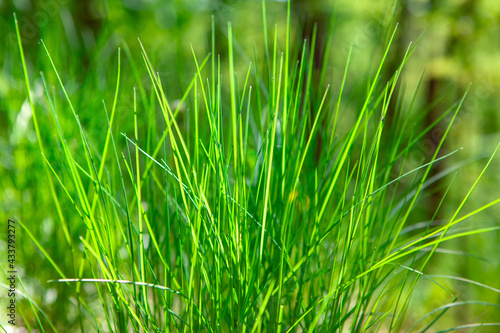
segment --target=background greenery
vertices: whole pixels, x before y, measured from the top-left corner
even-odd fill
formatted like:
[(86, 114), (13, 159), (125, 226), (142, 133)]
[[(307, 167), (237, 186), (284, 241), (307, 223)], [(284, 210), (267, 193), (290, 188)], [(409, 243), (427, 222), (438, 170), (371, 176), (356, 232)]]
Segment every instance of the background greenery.
[[(117, 104), (117, 128), (131, 137), (135, 127), (129, 118), (133, 103), (132, 87), (141, 82), (145, 89), (138, 94), (150, 94), (151, 81), (142, 63), (139, 37), (154, 64), (170, 102), (180, 99), (196, 71), (191, 50), (192, 46), (200, 61), (211, 49), (211, 17), (214, 16), (217, 54), (221, 54), (221, 69), (228, 71), (227, 22), (232, 21), (235, 39), (235, 70), (241, 80), (246, 73), (249, 61), (265, 58), (260, 1), (154, 1), (87, 1), (50, 0), (44, 1), (0, 1), (0, 46), (0, 125), (3, 130), (0, 134), (0, 206), (3, 222), (12, 216), (23, 221), (61, 267), (70, 267), (72, 257), (64, 249), (65, 240), (45, 181), (46, 177), (27, 99), (12, 13), (17, 12), (34, 96), (43, 98), (43, 88), (39, 73), (42, 69), (49, 83), (56, 84), (56, 78), (39, 40), (43, 40), (51, 54), (88, 136), (97, 147), (104, 145), (102, 99), (110, 109), (114, 95), (117, 48), (122, 47), (121, 90)], [(426, 110), (421, 127), (431, 124), (446, 109), (461, 98), (471, 84), (467, 98), (453, 126), (442, 155), (461, 147), (465, 148), (433, 169), (434, 175), (449, 168), (461, 167), (448, 197), (459, 202), (500, 140), (499, 86), (500, 82), (500, 4), (496, 1), (430, 0), (398, 1), (317, 1), (292, 1), (291, 48), (299, 51), (303, 38), (310, 39), (314, 21), (317, 25), (318, 64), (328, 57), (327, 67), (314, 68), (315, 83), (323, 72), (333, 88), (340, 85), (349, 48), (353, 48), (352, 64), (345, 90), (349, 97), (342, 107), (344, 115), (341, 126), (350, 126), (352, 119), (363, 103), (363, 96), (395, 21), (400, 24), (381, 79), (387, 81), (398, 67), (410, 42), (418, 44), (396, 89), (407, 94), (393, 102), (392, 108), (407, 104), (423, 73), (415, 108)], [(75, 303), (73, 289), (63, 284), (47, 284), (48, 280), (59, 277), (27, 235), (20, 230), (18, 237), (17, 266), (28, 293), (61, 330), (66, 325), (76, 325), (76, 312), (67, 310), (70, 302)], [(458, 276), (500, 288), (500, 231), (495, 231), (445, 243), (442, 248), (454, 254), (433, 257), (426, 273)], [(415, 293), (414, 302), (408, 316), (408, 326), (430, 311), (451, 301), (450, 297), (434, 284), (423, 281), (422, 293)], [(455, 308), (442, 319), (443, 328), (484, 320), (500, 322), (500, 311), (476, 305)], [(466, 206), (468, 212), (498, 197), (500, 161), (497, 157)], [(500, 304), (500, 293), (459, 281), (440, 281), (460, 299)], [(444, 125), (438, 125), (421, 140), (405, 162), (408, 170), (416, 168), (431, 157), (445, 129)], [(429, 221), (449, 183), (445, 181), (434, 184), (416, 209), (414, 221)], [(277, 23), (280, 50), (284, 49), (286, 18), (286, 3), (269, 1), (267, 9), (269, 32)], [(40, 120), (40, 130), (47, 146), (47, 159), (57, 161), (60, 157), (52, 122)], [(499, 208), (494, 206), (469, 220), (464, 228), (472, 229), (487, 226), (499, 226)], [(78, 133), (74, 119), (61, 117), (61, 126), (69, 133)], [(438, 220), (448, 218), (456, 205), (439, 210)], [(186, 116), (178, 122), (188, 132), (192, 120)], [(77, 135), (68, 138), (67, 146), (75, 148), (79, 143)], [(139, 128), (147, 128), (146, 117), (139, 117)], [(64, 213), (70, 221), (77, 221), (68, 208)], [(75, 223), (73, 231), (76, 235), (84, 229)], [(40, 108), (43, 116), (49, 118), (50, 110)], [(26, 311), (27, 320), (34, 321), (33, 315)], [(328, 45), (330, 52), (321, 54)]]

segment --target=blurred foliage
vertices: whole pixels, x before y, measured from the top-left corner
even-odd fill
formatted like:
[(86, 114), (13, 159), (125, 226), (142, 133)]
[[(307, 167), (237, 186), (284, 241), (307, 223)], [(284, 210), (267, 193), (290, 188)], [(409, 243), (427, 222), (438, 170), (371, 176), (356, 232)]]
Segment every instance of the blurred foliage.
[[(150, 84), (142, 62), (138, 37), (148, 51), (162, 80), (168, 97), (174, 100), (179, 98), (195, 71), (191, 46), (199, 59), (209, 54), (211, 39), (211, 17), (214, 16), (217, 50), (225, 64), (227, 21), (233, 23), (238, 63), (236, 67), (242, 79), (250, 61), (265, 59), (260, 1), (242, 0), (119, 0), (97, 1), (42, 0), (0, 0), (0, 62), (1, 66), (0, 79), (0, 206), (2, 221), (14, 216), (26, 222), (49, 243), (62, 239), (62, 232), (45, 212), (53, 204), (51, 198), (39, 188), (38, 182), (46, 176), (40, 165), (43, 161), (39, 152), (26, 96), (12, 13), (17, 12), (34, 92), (41, 97), (43, 93), (39, 70), (48, 66), (48, 60), (38, 42), (42, 38), (49, 49), (90, 137), (103, 141), (101, 127), (104, 114), (98, 103), (102, 98), (109, 106), (112, 100), (116, 75), (116, 49), (121, 46), (127, 56), (122, 59), (122, 89), (129, 92), (140, 80), (146, 87)], [(422, 81), (416, 105), (430, 109), (428, 124), (468, 90), (468, 96), (447, 143), (450, 151), (462, 146), (466, 149), (441, 165), (441, 170), (468, 162), (458, 171), (471, 177), (462, 183), (454, 183), (452, 188), (467, 189), (500, 138), (500, 93), (500, 2), (496, 0), (403, 0), (399, 1), (295, 0), (292, 4), (292, 51), (298, 53), (303, 38), (309, 38), (315, 21), (318, 29), (318, 51), (330, 47), (327, 82), (338, 84), (342, 78), (346, 56), (352, 44), (354, 57), (346, 91), (351, 94), (350, 103), (363, 91), (378, 54), (395, 22), (399, 22), (397, 41), (390, 54), (390, 63), (384, 76), (388, 80), (401, 60), (410, 42), (419, 43), (405, 69), (400, 91), (407, 93), (393, 107), (407, 106), (422, 74)], [(457, 262), (453, 256), (441, 256), (433, 262), (453, 275), (460, 275), (499, 287), (500, 263), (500, 246), (500, 233), (496, 232), (460, 240), (461, 244), (450, 244), (450, 249), (474, 252), (475, 256), (460, 256)], [(50, 306), (54, 314), (64, 310), (67, 296), (44, 285), (55, 273), (41, 270), (45, 265), (43, 256), (23, 234), (23, 239), (18, 259), (25, 269), (21, 273), (29, 292), (44, 286), (48, 291), (36, 301)], [(490, 171), (467, 206), (470, 210), (499, 195), (500, 173)], [(284, 43), (285, 5), (283, 1), (268, 1), (268, 29), (271, 35), (277, 23), (280, 43)], [(457, 281), (453, 288), (458, 297), (500, 303), (499, 295)], [(410, 156), (408, 168), (415, 168), (431, 156), (441, 134), (438, 127), (421, 143), (416, 156)], [(132, 130), (129, 114), (132, 93), (121, 95), (118, 105), (118, 127), (125, 133)], [(495, 208), (481, 214), (482, 218), (469, 221), (466, 228), (498, 224), (499, 209)], [(420, 318), (436, 305), (415, 295), (418, 305), (429, 304), (415, 311), (415, 319)], [(447, 320), (463, 318), (475, 319), (489, 314), (459, 312)], [(349, 112), (355, 113), (360, 106), (353, 103), (344, 106), (344, 121), (349, 124)], [(433, 212), (435, 197), (429, 196), (428, 201), (429, 211), (421, 213), (423, 220)], [(41, 128), (49, 143), (54, 141), (48, 123)], [(445, 183), (434, 187), (437, 198), (446, 189)], [(435, 285), (429, 284), (428, 288), (436, 288), (435, 301), (445, 297)], [(76, 127), (68, 120), (61, 119), (64, 127)], [(54, 72), (45, 73), (49, 82), (54, 82)], [(491, 170), (499, 170), (500, 164), (497, 157)], [(57, 260), (70, 261), (72, 257), (62, 254)], [(332, 38), (326, 41), (327, 31), (333, 26)], [(52, 147), (51, 154), (58, 155), (58, 147)], [(91, 97), (96, 103), (87, 103)], [(469, 306), (462, 311), (472, 311)]]

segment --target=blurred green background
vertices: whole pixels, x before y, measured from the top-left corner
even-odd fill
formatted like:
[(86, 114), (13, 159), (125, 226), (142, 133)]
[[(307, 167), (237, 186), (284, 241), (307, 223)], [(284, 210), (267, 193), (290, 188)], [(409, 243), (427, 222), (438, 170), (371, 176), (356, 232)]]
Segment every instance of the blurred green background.
[[(56, 261), (67, 264), (72, 257), (57, 248), (64, 245), (64, 236), (57, 224), (54, 205), (41, 180), (46, 177), (27, 101), (12, 12), (17, 13), (32, 86), (37, 103), (44, 103), (43, 91), (39, 71), (43, 70), (49, 82), (55, 84), (55, 75), (38, 40), (43, 39), (54, 60), (87, 133), (97, 147), (104, 140), (102, 130), (105, 120), (101, 99), (110, 107), (114, 94), (117, 48), (122, 47), (122, 84), (118, 107), (117, 126), (121, 132), (131, 133), (133, 124), (131, 120), (132, 88), (141, 84), (146, 88), (139, 93), (149, 94), (150, 82), (141, 60), (139, 37), (161, 77), (168, 98), (179, 99), (195, 72), (191, 44), (199, 60), (204, 58), (210, 51), (212, 15), (215, 23), (216, 49), (223, 65), (226, 61), (227, 22), (231, 21), (235, 31), (238, 73), (243, 77), (251, 60), (265, 59), (260, 1), (240, 0), (174, 0), (170, 1), (144, 0), (109, 1), (29, 0), (0, 1), (0, 127), (0, 207), (3, 224), (12, 216), (21, 220), (41, 239)], [(315, 23), (318, 31), (317, 63), (321, 64), (327, 56), (327, 84), (339, 85), (349, 48), (353, 46), (353, 61), (346, 88), (350, 104), (343, 106), (345, 120), (361, 106), (356, 104), (356, 96), (363, 93), (388, 35), (398, 21), (398, 33), (382, 77), (388, 80), (397, 68), (410, 42), (418, 44), (406, 67), (393, 108), (408, 104), (422, 74), (422, 81), (416, 101), (417, 108), (428, 109), (424, 123), (430, 124), (468, 90), (467, 98), (447, 140), (444, 154), (460, 147), (465, 148), (433, 170), (435, 174), (454, 167), (461, 176), (453, 185), (451, 197), (459, 203), (499, 141), (500, 117), (500, 2), (496, 0), (411, 0), (399, 1), (293, 0), (292, 5), (292, 50), (298, 51), (304, 38), (309, 40)], [(440, 274), (459, 276), (500, 288), (500, 232), (496, 231), (445, 244), (445, 250), (471, 253), (465, 256), (453, 254), (434, 257), (428, 275), (438, 268)], [(24, 232), (19, 231), (17, 257), (18, 269), (28, 292), (50, 317), (55, 318), (57, 313), (68, 313), (61, 321), (73, 322), (72, 312), (65, 310), (71, 301), (71, 289), (45, 283), (58, 276)], [(498, 197), (500, 193), (500, 160), (498, 156), (463, 211), (468, 212)], [(500, 293), (458, 281), (452, 285), (446, 280), (446, 285), (461, 300), (476, 300), (500, 304)], [(445, 127), (437, 125), (419, 144), (408, 160), (406, 168), (410, 170), (426, 162), (432, 155)], [(432, 298), (423, 298), (416, 293), (414, 303), (420, 304), (409, 317), (409, 321), (418, 319), (431, 310), (450, 301), (450, 296), (430, 282)], [(277, 23), (281, 50), (285, 49), (286, 3), (282, 1), (267, 1), (269, 36)], [(499, 322), (498, 312), (483, 313), (471, 306), (457, 308), (443, 319), (449, 325), (486, 319)], [(60, 155), (53, 132), (53, 123), (46, 108), (39, 107), (42, 136), (46, 139), (48, 159), (56, 162)], [(431, 217), (448, 182), (444, 181), (433, 185), (419, 207), (422, 222)], [(463, 229), (500, 225), (500, 209), (493, 207), (463, 224)], [(77, 129), (70, 116), (60, 119), (63, 127)], [(447, 209), (440, 211), (440, 220), (449, 217), (451, 213)], [(76, 135), (68, 144), (77, 146)], [(83, 226), (74, 225), (74, 234)], [(0, 242), (4, 250), (6, 236)], [(63, 214), (72, 215), (70, 207)]]

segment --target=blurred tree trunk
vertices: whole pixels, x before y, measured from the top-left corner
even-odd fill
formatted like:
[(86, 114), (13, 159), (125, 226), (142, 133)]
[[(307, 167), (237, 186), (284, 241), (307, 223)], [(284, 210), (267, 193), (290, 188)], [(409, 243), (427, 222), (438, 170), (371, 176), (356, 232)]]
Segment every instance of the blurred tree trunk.
[[(425, 126), (432, 124), (447, 107), (448, 103), (441, 103), (444, 97), (449, 97), (457, 100), (461, 98), (467, 87), (462, 87), (459, 82), (454, 82), (450, 78), (453, 73), (445, 73), (434, 70), (429, 72), (427, 84), (427, 93), (426, 104), (429, 110), (425, 119)], [(464, 63), (464, 59), (460, 59), (461, 51), (464, 46), (462, 41), (457, 33), (459, 31), (460, 19), (463, 15), (469, 15), (475, 12), (476, 1), (465, 1), (462, 6), (458, 8), (447, 18), (451, 26), (441, 41), (434, 41), (442, 43), (445, 47), (441, 54), (435, 54), (434, 57), (439, 57), (445, 60), (457, 60)], [(430, 148), (428, 155), (434, 154), (447, 125), (443, 123), (430, 131), (424, 139), (425, 146)], [(436, 183), (431, 186), (430, 191), (431, 195), (429, 199), (429, 213), (432, 214), (436, 211), (440, 201), (443, 197), (446, 184)], [(430, 0), (431, 6), (431, 11), (429, 14), (431, 18), (443, 15), (442, 10), (439, 6), (439, 1), (435, 0)], [(447, 162), (446, 160), (433, 166), (431, 170), (430, 177), (437, 175), (447, 167)], [(448, 151), (446, 141), (441, 150), (438, 157), (445, 155)], [(440, 219), (438, 214), (435, 219)]]
[[(411, 21), (412, 17), (406, 1), (402, 1), (399, 5), (399, 9), (394, 18), (395, 23), (398, 22), (398, 29), (396, 33), (395, 38), (391, 47), (391, 51), (388, 56), (386, 66), (384, 66), (385, 78), (388, 79), (396, 73), (407, 50), (411, 39), (412, 22)], [(401, 81), (398, 81), (396, 86), (385, 117), (385, 124), (390, 128), (393, 121), (393, 117), (396, 111), (397, 103), (401, 89)], [(393, 29), (395, 25), (391, 25), (388, 29)]]
[[(306, 40), (310, 47), (314, 37), (314, 31), (316, 28), (314, 56), (310, 61), (313, 61), (313, 69), (311, 86), (312, 90), (309, 96), (309, 102), (305, 109), (310, 112), (310, 120), (314, 122), (315, 114), (321, 100), (323, 87), (322, 88), (321, 74), (323, 67), (325, 56), (325, 50), (327, 46), (329, 35), (329, 27), (331, 23), (333, 13), (323, 0), (297, 0), (292, 3), (293, 16), (296, 16), (299, 22), (299, 27), (302, 31), (302, 41)], [(323, 145), (322, 130), (318, 135), (315, 151), (315, 163), (317, 166)], [(326, 118), (323, 118), (321, 125), (324, 129)], [(299, 53), (299, 61), (302, 61)]]

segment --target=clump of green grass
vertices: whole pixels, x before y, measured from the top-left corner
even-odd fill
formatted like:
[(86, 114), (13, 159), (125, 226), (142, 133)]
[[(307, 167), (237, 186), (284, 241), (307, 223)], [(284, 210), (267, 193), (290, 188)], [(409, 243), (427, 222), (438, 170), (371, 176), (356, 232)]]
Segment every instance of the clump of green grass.
[[(390, 129), (385, 121), (401, 73), (412, 50), (410, 46), (395, 74), (384, 83), (381, 72), (396, 31), (390, 33), (380, 60), (352, 122), (343, 114), (352, 53), (348, 55), (340, 86), (325, 85), (326, 63), (319, 74), (314, 72), (315, 36), (299, 48), (291, 46), (290, 6), (288, 2), (285, 48), (280, 51), (277, 26), (272, 39), (268, 39), (265, 1), (262, 3), (266, 58), (249, 65), (243, 77), (236, 76), (233, 31), (230, 22), (227, 27), (228, 68), (222, 68), (213, 36), (210, 55), (192, 54), (196, 70), (180, 101), (170, 101), (145, 48), (141, 44), (144, 67), (152, 83), (150, 92), (139, 82), (132, 92), (121, 88), (121, 53), (118, 49), (115, 96), (110, 108), (106, 104), (95, 113), (101, 115), (103, 132), (100, 140), (89, 138), (46, 46), (41, 42), (56, 76), (57, 94), (41, 73), (46, 100), (43, 107), (50, 111), (60, 158), (51, 158), (39, 129), (42, 118), (39, 104), (34, 103), (18, 29), (18, 37), (28, 96), (46, 174), (45, 182), (55, 205), (55, 218), (64, 232), (66, 243), (58, 246), (72, 256), (71, 264), (61, 265), (31, 232), (25, 221), (19, 221), (54, 269), (52, 285), (72, 287), (75, 307), (67, 312), (77, 313), (73, 325), (84, 331), (94, 331), (302, 332), (429, 330), (457, 301), (413, 322), (406, 319), (411, 300), (422, 276), (449, 292), (424, 272), (430, 260), (443, 242), (490, 231), (496, 228), (456, 231), (454, 226), (500, 201), (496, 199), (466, 214), (461, 210), (493, 158), (495, 151), (455, 211), (443, 224), (433, 225), (434, 215), (425, 228), (406, 232), (429, 180), (430, 168), (457, 151), (441, 156), (440, 151), (464, 100), (449, 108), (434, 124), (446, 127), (435, 152), (418, 169), (405, 169), (408, 153), (433, 126), (414, 132), (413, 104), (393, 111)], [(134, 130), (123, 134), (116, 126), (119, 94), (131, 94), (134, 98), (126, 116)], [(37, 324), (26, 321), (28, 327), (55, 331), (62, 329), (30, 301)], [(73, 118), (77, 134), (60, 125), (60, 118)], [(67, 140), (77, 135), (79, 146), (71, 147)], [(439, 206), (446, 205), (446, 191)]]

